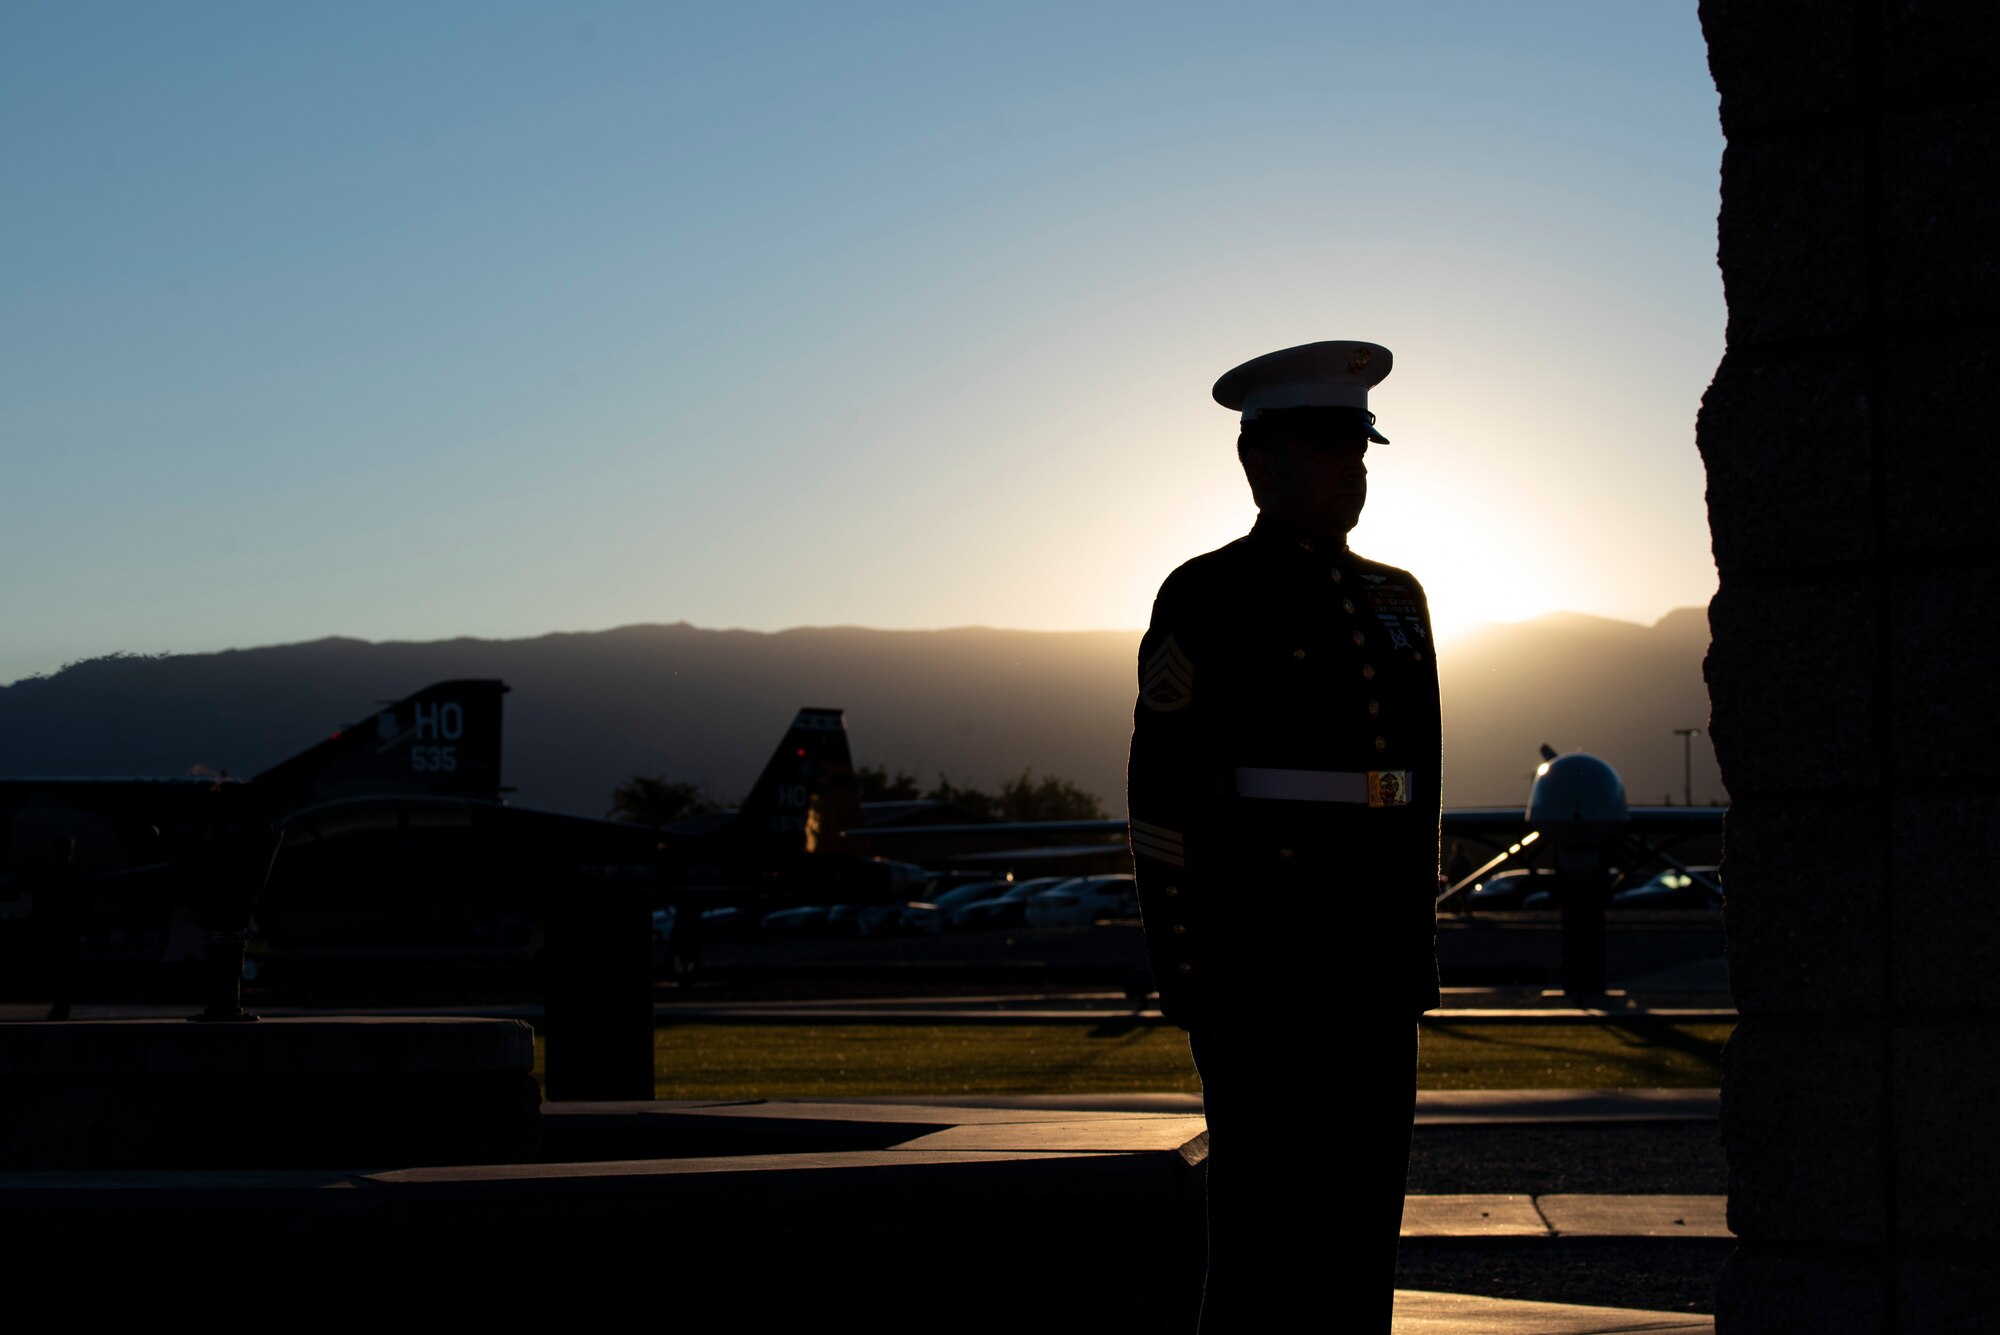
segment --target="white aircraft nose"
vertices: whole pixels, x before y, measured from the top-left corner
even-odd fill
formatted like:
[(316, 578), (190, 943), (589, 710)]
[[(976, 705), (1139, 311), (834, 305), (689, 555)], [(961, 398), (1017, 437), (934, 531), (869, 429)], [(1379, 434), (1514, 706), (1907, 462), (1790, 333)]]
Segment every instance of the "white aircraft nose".
[(1557, 756), (1540, 767), (1529, 796), (1527, 821), (1555, 845), (1559, 867), (1573, 863), (1579, 871), (1595, 865), (1608, 841), (1629, 821), (1629, 809), (1622, 782), (1612, 765), (1597, 756), (1580, 752)]

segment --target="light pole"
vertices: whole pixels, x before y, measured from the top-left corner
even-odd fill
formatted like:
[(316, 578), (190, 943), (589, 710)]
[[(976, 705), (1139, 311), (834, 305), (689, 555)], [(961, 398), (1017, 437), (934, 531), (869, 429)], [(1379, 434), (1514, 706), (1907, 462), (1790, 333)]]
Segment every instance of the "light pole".
[(1691, 741), (1694, 736), (1700, 735), (1701, 730), (1697, 728), (1677, 728), (1672, 731), (1682, 738), (1684, 743), (1684, 804), (1692, 807), (1691, 788)]

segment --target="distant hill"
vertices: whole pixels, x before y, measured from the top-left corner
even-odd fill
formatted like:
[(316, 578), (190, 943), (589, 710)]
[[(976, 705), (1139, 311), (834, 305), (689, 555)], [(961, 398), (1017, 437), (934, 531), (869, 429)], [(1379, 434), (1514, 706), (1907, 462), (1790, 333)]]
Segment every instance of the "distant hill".
[(1705, 608), (1673, 611), (1652, 626), (1560, 612), (1528, 622), (1481, 627), (1440, 650), (1447, 749), (1446, 802), (1456, 806), (1524, 801), (1540, 744), (1599, 753), (1618, 767), (1633, 803), (1681, 802), (1683, 793), (1683, 743), (1673, 728), (1702, 728), (1691, 749), (1694, 801), (1703, 803), (1724, 797), (1707, 733), (1708, 701), (1701, 665), (1710, 639)]
[[(1121, 809), (1137, 632), (1043, 633), (975, 628), (919, 632), (817, 627), (773, 633), (704, 630), (681, 623), (522, 639), (374, 643), (344, 638), (209, 654), (97, 659), (0, 688), (0, 775), (179, 774), (197, 763), (245, 775), (261, 770), (388, 700), (444, 677), (501, 677), (514, 688), (506, 704), (505, 777), (523, 804), (602, 815), (614, 783), (642, 771), (700, 782), (724, 802), (741, 797), (799, 705), (844, 707), (857, 761), (982, 784), (1029, 767), (1070, 778)], [(1622, 771), (1634, 801), (1680, 800), (1682, 758), (1672, 727), (1706, 726), (1707, 702), (1699, 665), (1708, 639), (1705, 612), (1686, 608), (1650, 627), (1570, 614), (1478, 629), (1442, 651), (1448, 749), (1446, 802), (1456, 806), (1522, 802), (1539, 743), (1600, 752)], [(1695, 797), (1702, 802), (1721, 793), (1705, 736), (1696, 742)]]

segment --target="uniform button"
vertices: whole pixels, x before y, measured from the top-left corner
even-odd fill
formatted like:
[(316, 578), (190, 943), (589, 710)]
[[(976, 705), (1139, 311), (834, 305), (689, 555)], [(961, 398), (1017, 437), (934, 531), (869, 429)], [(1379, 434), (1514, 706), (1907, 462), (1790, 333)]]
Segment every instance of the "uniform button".
[(1306, 656), (1304, 648), (1298, 648), (1293, 651), (1292, 656), (1295, 660), (1303, 660)]
[(1424, 661), (1424, 654), (1422, 650), (1417, 650), (1414, 655), (1415, 661), (1420, 663)]
[(1372, 680), (1375, 675), (1375, 671), (1371, 664), (1364, 664), (1361, 671), (1365, 680)]
[(1180, 924), (1174, 924), (1171, 929), (1173, 935), (1184, 935), (1186, 931), (1185, 925)]
[(1333, 582), (1337, 584), (1342, 582), (1343, 578), (1343, 572), (1336, 567), (1330, 571), (1330, 577)]
[(1367, 709), (1368, 715), (1372, 718), (1379, 715), (1381, 706), (1379, 701), (1371, 700), (1367, 703)]
[(1167, 898), (1176, 898), (1180, 892), (1177, 886), (1168, 885), (1164, 888), (1163, 893)]
[(1357, 630), (1352, 635), (1353, 642), (1357, 646), (1363, 646), (1366, 642), (1366, 636), (1364, 632)]
[(1355, 611), (1355, 606), (1351, 599), (1343, 599), (1342, 605), (1345, 612), (1352, 615)]
[(1290, 859), (1294, 856), (1294, 850), (1290, 848), (1281, 848), (1279, 851), (1281, 858)]
[(1178, 965), (1178, 971), (1184, 975), (1192, 973), (1192, 964), (1184, 962)]
[(1386, 740), (1379, 736), (1374, 739), (1374, 749), (1379, 753), (1386, 750)]

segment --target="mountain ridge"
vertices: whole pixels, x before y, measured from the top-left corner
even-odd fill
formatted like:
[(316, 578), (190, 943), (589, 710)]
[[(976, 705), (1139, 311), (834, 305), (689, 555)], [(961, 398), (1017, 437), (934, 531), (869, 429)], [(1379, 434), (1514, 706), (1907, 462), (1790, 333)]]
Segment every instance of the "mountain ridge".
[[(680, 620), (515, 638), (370, 641), (349, 635), (196, 654), (102, 656), (0, 687), (0, 774), (180, 773), (196, 763), (250, 775), (389, 700), (446, 677), (498, 677), (510, 683), (504, 775), (524, 804), (601, 815), (613, 784), (637, 772), (701, 782), (721, 801), (740, 796), (801, 704), (846, 708), (856, 761), (979, 785), (1027, 768), (1072, 779), (1120, 810), (1139, 631), (1023, 631), (977, 626), (916, 630), (802, 626), (774, 632), (702, 628)], [(1680, 798), (1683, 753), (1672, 729), (1697, 725), (1695, 801), (1721, 796), (1706, 735), (1707, 701), (1699, 667), (1708, 642), (1705, 611), (1687, 607), (1648, 625), (1572, 613), (1476, 627), (1440, 648), (1447, 741), (1446, 800), (1451, 806), (1511, 804), (1524, 798), (1537, 744), (1598, 751), (1621, 770), (1634, 801)]]

